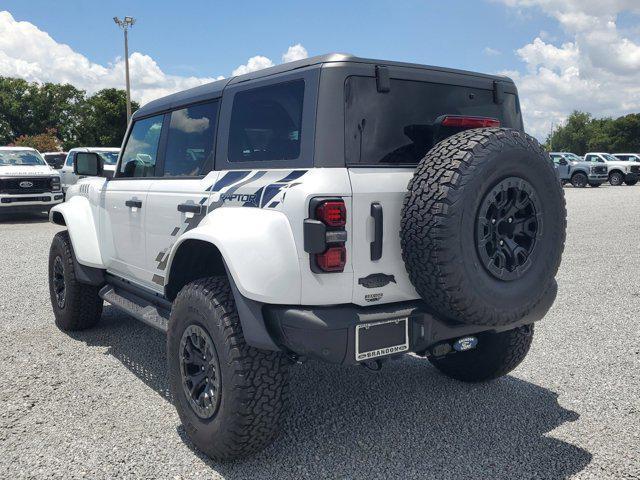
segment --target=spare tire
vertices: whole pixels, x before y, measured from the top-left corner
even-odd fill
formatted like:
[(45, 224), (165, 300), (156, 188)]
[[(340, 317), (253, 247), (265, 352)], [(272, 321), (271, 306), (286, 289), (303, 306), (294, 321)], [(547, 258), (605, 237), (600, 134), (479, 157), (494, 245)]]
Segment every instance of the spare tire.
[(402, 210), (400, 235), (403, 259), (411, 281), (419, 294), (434, 314), (446, 319), (469, 324), (496, 326), (506, 325), (523, 318), (538, 306), (550, 289), (556, 289), (555, 279), (565, 242), (566, 218), (564, 194), (550, 158), (535, 139), (519, 131), (509, 129), (491, 128), (464, 131), (448, 138), (434, 146), (420, 162), (409, 185)]

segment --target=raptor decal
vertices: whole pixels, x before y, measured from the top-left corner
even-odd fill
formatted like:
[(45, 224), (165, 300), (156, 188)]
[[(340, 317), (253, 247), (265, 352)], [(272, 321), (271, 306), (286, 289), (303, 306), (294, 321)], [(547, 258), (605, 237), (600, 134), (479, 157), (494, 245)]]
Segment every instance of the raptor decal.
[[(191, 216), (186, 215), (182, 223), (172, 229), (170, 236), (175, 239), (163, 250), (157, 253), (155, 260), (158, 272), (165, 272), (172, 249), (176, 239), (183, 234), (195, 228), (208, 213), (226, 204), (248, 207), (261, 208), (275, 208), (283, 202), (287, 189), (300, 184), (299, 179), (309, 170), (292, 170), (280, 178), (276, 176), (277, 181), (264, 182), (264, 177), (268, 174), (283, 174), (279, 171), (251, 170), (247, 171), (228, 171), (222, 174), (215, 183), (204, 189), (208, 193), (199, 200), (198, 204), (205, 205), (209, 199), (213, 199), (202, 213)], [(158, 274), (153, 274), (152, 282), (164, 287), (165, 277)], [(255, 182), (257, 189), (247, 192), (238, 190)], [(283, 194), (279, 200), (274, 200), (279, 194)]]

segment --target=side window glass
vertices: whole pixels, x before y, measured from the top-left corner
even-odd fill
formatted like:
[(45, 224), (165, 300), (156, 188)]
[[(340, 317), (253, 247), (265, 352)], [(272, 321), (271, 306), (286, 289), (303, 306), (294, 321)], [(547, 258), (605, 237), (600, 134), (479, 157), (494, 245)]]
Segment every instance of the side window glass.
[(301, 131), (304, 89), (304, 80), (295, 81), (239, 92), (234, 96), (230, 125), (228, 159), (231, 162), (287, 160), (297, 159), (300, 154)]
[(197, 176), (206, 174), (213, 164), (215, 130), (218, 101), (197, 105), (174, 111), (171, 114), (165, 159), (164, 176), (168, 177), (185, 176)]
[(65, 163), (66, 166), (73, 166), (74, 152), (70, 152), (67, 157)]
[(154, 176), (158, 147), (163, 120), (163, 115), (155, 116), (136, 121), (134, 124), (122, 155), (122, 159), (119, 172), (119, 177), (147, 177)]

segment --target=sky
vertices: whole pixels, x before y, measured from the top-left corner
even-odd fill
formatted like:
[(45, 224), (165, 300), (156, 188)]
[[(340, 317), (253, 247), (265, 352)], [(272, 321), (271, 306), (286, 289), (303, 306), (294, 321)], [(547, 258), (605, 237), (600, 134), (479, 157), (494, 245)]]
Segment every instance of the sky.
[(164, 95), (218, 79), (310, 56), (333, 52), (351, 53), (363, 57), (405, 61), (507, 75), (515, 80), (520, 93), (526, 130), (542, 140), (575, 109), (586, 111), (598, 117), (640, 112), (640, 0), (425, 0), (327, 0), (312, 2), (283, 0), (222, 2), (198, 0), (169, 1), (165, 0), (0, 0), (0, 75), (19, 77), (30, 81), (70, 83), (91, 93), (105, 87), (124, 87), (123, 38), (112, 17), (129, 15), (138, 19), (130, 33), (130, 60), (133, 99), (143, 103)]

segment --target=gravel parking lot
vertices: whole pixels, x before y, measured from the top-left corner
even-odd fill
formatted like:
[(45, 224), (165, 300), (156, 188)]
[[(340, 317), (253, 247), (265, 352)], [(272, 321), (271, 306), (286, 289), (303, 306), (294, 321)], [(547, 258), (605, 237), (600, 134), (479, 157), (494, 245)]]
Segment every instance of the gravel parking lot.
[(489, 384), (467, 385), (444, 378), (423, 359), (412, 357), (389, 363), (377, 374), (358, 367), (333, 367), (313, 362), (292, 368), (292, 409), (284, 433), (274, 446), (247, 461), (223, 464), (213, 463), (192, 448), (169, 399), (163, 335), (107, 306), (99, 328), (69, 335), (56, 330), (49, 302), (46, 271), (49, 243), (58, 228), (38, 216), (0, 218), (0, 478), (368, 478), (598, 478), (640, 478), (640, 284), (640, 187), (604, 187), (597, 189), (566, 189), (569, 216), (567, 246), (559, 277), (560, 293), (554, 308), (538, 326), (532, 350), (523, 364), (511, 375)]

